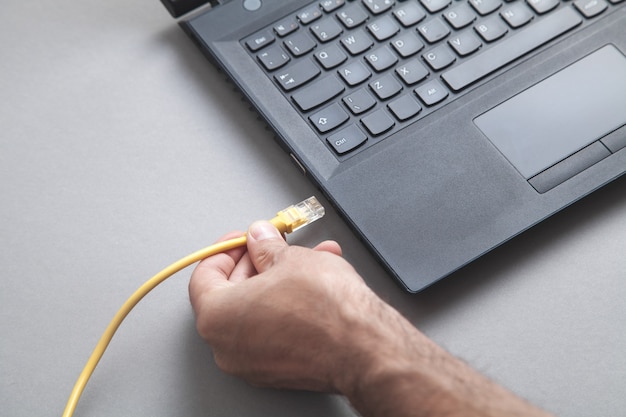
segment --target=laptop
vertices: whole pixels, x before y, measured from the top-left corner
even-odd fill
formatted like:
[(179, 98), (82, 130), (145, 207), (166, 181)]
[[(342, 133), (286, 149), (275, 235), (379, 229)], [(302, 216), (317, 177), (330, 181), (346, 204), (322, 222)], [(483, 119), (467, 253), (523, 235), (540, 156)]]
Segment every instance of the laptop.
[(387, 270), (407, 291), (418, 292), (595, 190), (623, 175), (626, 170), (626, 0), (313, 0), (223, 0), (219, 1), (161, 0), (202, 52), (228, 75), (273, 130), (280, 145), (315, 184)]

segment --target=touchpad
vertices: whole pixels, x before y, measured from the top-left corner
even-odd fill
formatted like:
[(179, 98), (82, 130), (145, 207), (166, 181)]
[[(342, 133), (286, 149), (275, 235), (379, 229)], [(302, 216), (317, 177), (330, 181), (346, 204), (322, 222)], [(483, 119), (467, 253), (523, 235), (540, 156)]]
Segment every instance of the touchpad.
[(475, 123), (519, 172), (527, 179), (532, 177), (626, 123), (626, 57), (612, 45), (607, 45), (540, 82), (474, 119)]

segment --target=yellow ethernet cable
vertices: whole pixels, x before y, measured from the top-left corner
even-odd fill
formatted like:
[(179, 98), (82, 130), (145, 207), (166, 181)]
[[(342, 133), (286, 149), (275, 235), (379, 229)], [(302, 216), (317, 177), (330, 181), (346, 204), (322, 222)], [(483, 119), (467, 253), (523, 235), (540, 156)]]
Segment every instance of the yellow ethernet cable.
[[(131, 295), (118, 311), (107, 327), (97, 344), (75, 384), (67, 403), (62, 417), (72, 417), (80, 397), (88, 381), (114, 335), (124, 319), (135, 306), (145, 295), (170, 276), (192, 264), (211, 256), (231, 249), (245, 245), (247, 240), (245, 235), (240, 237), (217, 243), (195, 252), (175, 262), (152, 277)], [(322, 217), (325, 213), (324, 208), (314, 196), (278, 212), (276, 216), (270, 222), (282, 233), (290, 233), (301, 228)]]

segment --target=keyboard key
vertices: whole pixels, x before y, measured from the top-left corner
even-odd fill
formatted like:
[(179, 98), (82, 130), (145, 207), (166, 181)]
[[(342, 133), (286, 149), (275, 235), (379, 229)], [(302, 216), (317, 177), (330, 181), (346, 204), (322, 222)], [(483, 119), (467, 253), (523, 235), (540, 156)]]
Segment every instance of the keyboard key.
[(347, 127), (328, 137), (327, 141), (338, 154), (341, 155), (345, 154), (357, 148), (367, 141), (367, 137), (356, 125), (352, 124)]
[(362, 113), (372, 108), (376, 104), (376, 100), (364, 89), (366, 88), (361, 88), (343, 98), (344, 103), (353, 114), (357, 115)]
[(360, 25), (365, 22), (368, 18), (367, 14), (357, 3), (353, 3), (353, 4), (339, 11), (336, 15), (339, 20), (343, 23), (346, 28), (350, 29)]
[(412, 32), (407, 32), (397, 37), (391, 41), (391, 44), (395, 50), (401, 57), (406, 58), (411, 56), (423, 49), (424, 45), (420, 39)]
[(549, 41), (581, 24), (582, 19), (573, 9), (566, 7), (558, 10), (532, 25), (517, 32), (499, 43), (442, 74), (442, 78), (455, 92), (462, 89)]
[(514, 28), (518, 28), (526, 24), (532, 20), (534, 16), (533, 12), (526, 6), (522, 3), (514, 3), (504, 9), (500, 13), (501, 17), (508, 23), (510, 27)]
[(436, 71), (441, 70), (447, 67), (453, 63), (456, 59), (456, 58), (452, 51), (447, 46), (442, 44), (422, 54), (422, 57), (432, 70)]
[(408, 27), (412, 26), (422, 20), (426, 17), (426, 13), (415, 3), (405, 3), (395, 9), (393, 13), (395, 17), (403, 26)]
[(539, 14), (546, 13), (557, 7), (560, 2), (559, 0), (527, 0), (528, 4)]
[(266, 70), (271, 71), (279, 68), (286, 64), (290, 61), (289, 57), (280, 46), (277, 45), (260, 52), (257, 57), (262, 64)]
[(394, 78), (392, 74), (387, 74), (369, 83), (369, 86), (371, 89), (379, 99), (384, 100), (389, 98), (399, 93), (402, 89), (402, 85)]
[(434, 43), (446, 37), (450, 32), (447, 26), (438, 18), (434, 18), (422, 24), (418, 25), (417, 29), (424, 38), (430, 43)]
[(278, 36), (283, 37), (294, 32), (299, 26), (297, 22), (293, 16), (289, 18), (285, 19), (280, 22), (273, 27), (274, 31)]
[(311, 31), (320, 42), (327, 42), (335, 38), (341, 34), (343, 30), (339, 24), (333, 19), (327, 18), (311, 26), (310, 29)]
[(384, 16), (368, 24), (367, 27), (369, 31), (377, 40), (382, 41), (392, 37), (397, 33), (398, 33), (400, 29), (390, 16)]
[(484, 20), (480, 23), (474, 26), (474, 28), (484, 41), (488, 42), (492, 42), (502, 37), (508, 32), (508, 28), (499, 16), (495, 15)]
[(423, 109), (413, 95), (407, 94), (389, 103), (388, 107), (394, 115), (399, 121), (405, 121), (413, 117), (419, 113)]
[(339, 126), (349, 119), (349, 115), (342, 109), (338, 103), (334, 103), (329, 106), (308, 117), (311, 122), (320, 133), (325, 133)]
[(469, 2), (476, 11), (480, 14), (484, 16), (489, 14), (500, 8), (502, 4), (500, 0), (469, 0)]
[(329, 13), (344, 5), (345, 1), (346, 0), (325, 0), (320, 2), (320, 5), (325, 12)]
[(371, 13), (375, 14), (379, 14), (385, 12), (393, 6), (395, 2), (394, 0), (363, 0), (363, 4), (369, 9)]
[(434, 79), (420, 86), (414, 90), (415, 94), (428, 106), (434, 105), (440, 102), (446, 98), (449, 94), (445, 87), (438, 81), (438, 80)]
[(447, 7), (451, 2), (451, 0), (420, 0), (420, 1), (425, 8), (431, 13), (435, 13)]
[(338, 72), (340, 75), (348, 85), (353, 86), (358, 84), (366, 80), (371, 76), (371, 72), (359, 61), (355, 61), (338, 70)]
[(361, 121), (371, 135), (376, 136), (381, 134), (389, 130), (395, 125), (395, 121), (387, 114), (385, 110), (381, 108), (362, 118)]
[(374, 43), (370, 37), (361, 29), (358, 29), (341, 39), (342, 44), (351, 54), (356, 55), (361, 53), (372, 47)]
[(316, 20), (322, 16), (322, 12), (317, 5), (313, 5), (308, 7), (297, 14), (298, 20), (303, 24), (308, 24)]
[(331, 44), (322, 49), (318, 50), (314, 55), (318, 62), (326, 69), (330, 69), (335, 67), (341, 64), (347, 59), (347, 56), (337, 45)]
[(268, 31), (262, 31), (252, 36), (245, 41), (246, 46), (250, 49), (250, 51), (254, 52), (272, 43), (275, 39), (273, 35)]
[(482, 46), (481, 42), (475, 34), (469, 31), (465, 31), (457, 35), (454, 35), (448, 40), (448, 44), (454, 49), (459, 56), (464, 57), (471, 54), (475, 52)]
[(395, 70), (399, 77), (408, 85), (412, 85), (417, 83), (421, 81), (429, 75), (429, 71), (416, 59), (412, 60), (408, 61), (399, 67)]
[(299, 32), (294, 35), (288, 39), (284, 41), (284, 44), (289, 51), (296, 57), (301, 56), (307, 53), (315, 48), (316, 44), (307, 34), (303, 32)]
[(447, 22), (454, 28), (458, 30), (472, 23), (476, 18), (476, 14), (466, 3), (462, 3), (443, 13), (443, 15)]
[(345, 88), (343, 84), (337, 79), (335, 75), (331, 75), (317, 81), (293, 94), (292, 98), (300, 108), (303, 111), (308, 111), (324, 103), (343, 92)]
[(398, 59), (389, 49), (388, 47), (384, 46), (364, 55), (365, 59), (372, 68), (376, 71), (380, 72), (385, 70), (391, 67), (397, 63)]
[(574, 5), (578, 11), (588, 18), (591, 18), (596, 16), (603, 12), (607, 9), (608, 5), (605, 0), (574, 0)]
[(279, 72), (274, 75), (274, 79), (278, 82), (285, 91), (289, 91), (302, 85), (319, 75), (322, 71), (309, 59), (304, 59)]

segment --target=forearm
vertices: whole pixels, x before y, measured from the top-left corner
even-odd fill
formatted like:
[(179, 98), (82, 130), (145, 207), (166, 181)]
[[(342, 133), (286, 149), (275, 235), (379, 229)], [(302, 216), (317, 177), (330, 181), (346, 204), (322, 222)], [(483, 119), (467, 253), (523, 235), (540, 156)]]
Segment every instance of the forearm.
[(372, 324), (377, 328), (367, 330), (371, 334), (379, 334), (378, 352), (360, 355), (370, 363), (358, 367), (362, 370), (344, 392), (354, 407), (364, 417), (392, 416), (396, 417), (417, 416), (439, 417), (464, 416), (501, 417), (505, 416), (546, 417), (550, 414), (536, 408), (478, 373), (434, 343), (388, 306), (381, 304), (381, 322)]

